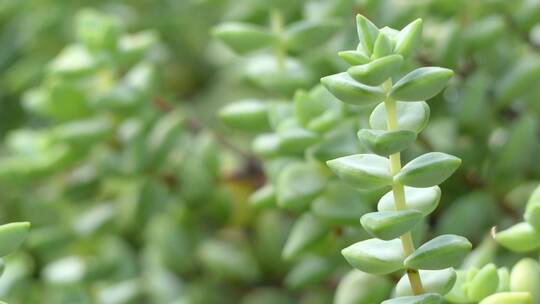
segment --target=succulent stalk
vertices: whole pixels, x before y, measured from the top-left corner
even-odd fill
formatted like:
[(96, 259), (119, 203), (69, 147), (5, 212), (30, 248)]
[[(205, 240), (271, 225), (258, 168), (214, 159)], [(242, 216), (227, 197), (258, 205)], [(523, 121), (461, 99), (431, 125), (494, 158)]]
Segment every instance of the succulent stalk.
[[(384, 103), (387, 114), (387, 125), (389, 131), (398, 131), (399, 129), (397, 115), (396, 102), (390, 95), (392, 87), (392, 80), (390, 78), (384, 82), (383, 87), (387, 95)], [(407, 208), (404, 185), (399, 182), (394, 182), (392, 188), (394, 195), (394, 201), (396, 210), (406, 210)], [(407, 268), (406, 272), (410, 282), (413, 293), (417, 295), (424, 293), (424, 291), (419, 273), (416, 269)], [(400, 237), (402, 244), (404, 255), (409, 256), (414, 252), (415, 248), (412, 238), (411, 232), (407, 232)], [(389, 156), (392, 176), (395, 176), (399, 174), (401, 170), (401, 153), (397, 152)]]
[(281, 38), (283, 35), (284, 23), (284, 19), (282, 11), (278, 8), (272, 8), (270, 12), (271, 25), (272, 31), (276, 37), (279, 37), (277, 42), (275, 44), (275, 50), (274, 50), (278, 68), (280, 70), (285, 70), (285, 60), (287, 55), (285, 47)]

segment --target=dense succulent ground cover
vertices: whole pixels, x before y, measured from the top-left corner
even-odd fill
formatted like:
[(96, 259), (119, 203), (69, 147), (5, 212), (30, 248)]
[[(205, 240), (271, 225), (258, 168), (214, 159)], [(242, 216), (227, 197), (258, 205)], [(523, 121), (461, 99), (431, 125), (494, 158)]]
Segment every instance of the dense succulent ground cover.
[(85, 1), (9, 0), (0, 3), (0, 137), (0, 217), (4, 226), (0, 226), (0, 256), (5, 256), (5, 271), (0, 280), (0, 299), (10, 303), (324, 303), (347, 304), (396, 303), (540, 303), (539, 231), (540, 179), (539, 151), (540, 2), (533, 0), (506, 1), (278, 0), (94, 1), (91, 9)]

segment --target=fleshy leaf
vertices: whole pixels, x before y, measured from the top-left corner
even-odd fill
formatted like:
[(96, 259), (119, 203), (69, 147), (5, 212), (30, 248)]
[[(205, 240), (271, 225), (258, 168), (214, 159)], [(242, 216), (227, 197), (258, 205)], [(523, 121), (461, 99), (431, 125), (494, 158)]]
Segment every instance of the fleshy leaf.
[[(447, 269), (435, 270), (419, 270), (420, 276), (424, 290), (428, 293), (435, 293), (443, 295), (447, 294), (451, 290), (454, 285), (456, 281), (456, 271), (452, 268), (445, 268)], [(400, 297), (405, 296), (409, 296), (413, 295), (413, 294), (407, 274), (404, 274), (396, 285), (396, 296)]]
[(285, 278), (285, 285), (291, 289), (298, 289), (309, 285), (318, 283), (330, 275), (335, 267), (332, 262), (332, 260), (324, 257), (316, 256), (309, 256), (304, 258), (291, 269), (287, 274)]
[(423, 23), (421, 19), (417, 19), (405, 27), (397, 34), (395, 47), (394, 52), (401, 55), (405, 58), (408, 58), (414, 54), (421, 42), (422, 38), (422, 25)]
[(409, 130), (389, 131), (366, 129), (361, 129), (358, 133), (358, 137), (362, 145), (378, 155), (387, 156), (404, 150), (412, 144), (416, 139), (418, 135), (414, 132)]
[(398, 237), (409, 231), (422, 219), (423, 215), (421, 212), (414, 210), (404, 210), (402, 211), (384, 211), (368, 213), (362, 216), (360, 221), (365, 230), (373, 236), (385, 240), (390, 240)]
[(461, 160), (454, 156), (439, 152), (431, 152), (420, 156), (411, 161), (404, 166), (399, 174), (395, 176), (395, 180), (408, 186), (419, 187), (428, 187), (440, 184), (453, 174), (461, 164)]
[(377, 59), (375, 58), (380, 58), (386, 56), (391, 55), (394, 47), (393, 42), (384, 32), (380, 31), (378, 36), (374, 43), (372, 58)]
[[(435, 210), (438, 205), (441, 195), (441, 189), (437, 186), (426, 188), (418, 188), (405, 186), (405, 197), (407, 209), (416, 210), (422, 212), (425, 216), (429, 214)], [(388, 191), (379, 201), (377, 207), (379, 211), (389, 211), (396, 210), (394, 200), (393, 191)]]
[(17, 222), (5, 224), (0, 226), (0, 258), (16, 250), (22, 243), (26, 238), (30, 229), (30, 222)]
[(459, 265), (463, 260), (466, 255), (470, 252), (472, 245), (466, 238), (460, 236), (447, 234), (439, 236), (427, 242), (421, 246), (405, 260), (405, 265), (411, 268), (433, 270), (442, 269)]
[(253, 192), (250, 196), (248, 200), (251, 206), (255, 208), (264, 208), (271, 207), (276, 205), (276, 192), (274, 186), (271, 184), (267, 184)]
[(357, 15), (356, 19), (357, 27), (357, 31), (360, 43), (363, 45), (364, 49), (368, 51), (370, 55), (373, 51), (373, 47), (376, 39), (377, 39), (379, 32), (378, 28), (368, 19), (361, 15)]
[(532, 298), (530, 294), (526, 292), (504, 292), (500, 293), (494, 294), (482, 300), (479, 304), (533, 304)]
[(305, 150), (305, 149), (314, 144), (320, 139), (317, 133), (307, 130), (295, 124), (283, 128), (279, 127), (277, 133), (279, 140), (279, 151), (288, 154), (302, 154)]
[(295, 223), (290, 233), (282, 253), (283, 258), (287, 260), (292, 259), (296, 257), (325, 236), (328, 231), (328, 227), (314, 216), (310, 213), (304, 213)]
[(360, 192), (340, 181), (336, 181), (327, 185), (325, 192), (314, 201), (311, 208), (312, 212), (318, 217), (331, 224), (342, 225), (358, 225), (358, 219), (364, 214), (370, 211), (371, 207), (362, 196)]
[[(398, 124), (399, 130), (408, 130), (419, 133), (427, 126), (430, 114), (430, 109), (426, 102), (422, 101), (414, 102), (400, 102), (398, 101), (396, 105), (397, 109)], [(379, 130), (387, 130), (387, 115), (384, 103), (379, 103), (371, 114), (369, 121), (371, 128)]]
[(401, 66), (404, 58), (400, 55), (390, 55), (384, 57), (373, 60), (371, 62), (361, 65), (354, 66), (348, 69), (347, 72), (352, 78), (364, 84), (371, 86), (376, 86), (382, 84), (386, 80), (391, 77), (398, 72)]
[(438, 294), (434, 293), (427, 293), (429, 294), (424, 294), (416, 296), (409, 296), (396, 298), (384, 301), (380, 304), (442, 304), (443, 302), (443, 297)]
[(449, 80), (453, 75), (453, 71), (445, 68), (435, 67), (423, 67), (415, 70), (406, 75), (397, 82), (392, 88), (391, 97), (397, 100), (406, 101), (414, 101), (430, 99), (442, 91), (447, 84)]
[(368, 190), (380, 188), (391, 184), (392, 178), (390, 171), (389, 161), (387, 158), (371, 154), (357, 154), (353, 155), (347, 156), (328, 161), (327, 163), (331, 170), (343, 180), (356, 188)]
[(369, 56), (364, 53), (364, 52), (356, 50), (349, 50), (347, 51), (342, 51), (338, 53), (338, 56), (342, 58), (344, 60), (351, 65), (361, 65), (369, 62)]
[(321, 83), (337, 98), (346, 103), (357, 105), (370, 105), (381, 101), (385, 98), (385, 94), (382, 88), (370, 86), (360, 83), (355, 80), (346, 72), (335, 74), (321, 78)]
[(529, 258), (524, 258), (517, 263), (516, 263), (512, 269), (510, 276), (510, 290), (514, 292), (527, 292), (531, 295), (533, 303), (540, 303), (540, 266), (537, 260)]
[(219, 111), (219, 116), (224, 123), (236, 129), (253, 132), (258, 132), (268, 130), (270, 129), (268, 117), (268, 109), (267, 104), (259, 100), (244, 100), (229, 104), (228, 104)]
[[(386, 277), (366, 273), (356, 270), (352, 270), (342, 278), (337, 288), (334, 300), (334, 304), (370, 303), (379, 303), (388, 297), (393, 287), (392, 282)], [(358, 286), (362, 286), (362, 288), (358, 288)]]
[(535, 189), (535, 190), (531, 195), (531, 196), (527, 204), (526, 210), (524, 216), (525, 220), (534, 227), (535, 227), (536, 230), (540, 230), (540, 186)]
[(471, 280), (467, 283), (467, 295), (470, 300), (475, 301), (480, 301), (490, 295), (496, 292), (499, 284), (499, 277), (497, 271), (497, 269), (494, 264), (488, 264), (478, 271)]
[(326, 179), (318, 169), (306, 163), (295, 163), (285, 168), (280, 174), (278, 178), (276, 192), (277, 190), (277, 202), (278, 206), (285, 208), (300, 209), (305, 208), (318, 194), (322, 192), (326, 183)]
[(333, 20), (323, 20), (319, 21), (303, 20), (302, 21), (296, 22), (290, 25), (286, 30), (286, 44), (294, 50), (304, 50), (316, 47), (328, 41), (336, 32), (340, 26), (340, 22)]
[(364, 272), (376, 274), (385, 274), (393, 272), (403, 268), (403, 254), (401, 242), (398, 238), (390, 241), (385, 241), (377, 239), (370, 239), (356, 243), (342, 250), (342, 254), (349, 263), (354, 267)]
[(225, 43), (229, 47), (237, 53), (242, 54), (248, 53), (254, 51), (270, 46), (276, 42), (277, 40), (273, 33), (262, 27), (247, 23), (233, 22), (228, 22), (216, 26), (213, 30), (213, 35)]
[(515, 225), (507, 229), (496, 234), (495, 239), (499, 244), (508, 249), (517, 252), (525, 252), (533, 250), (540, 247), (540, 233), (535, 230), (530, 224), (526, 222), (522, 222)]

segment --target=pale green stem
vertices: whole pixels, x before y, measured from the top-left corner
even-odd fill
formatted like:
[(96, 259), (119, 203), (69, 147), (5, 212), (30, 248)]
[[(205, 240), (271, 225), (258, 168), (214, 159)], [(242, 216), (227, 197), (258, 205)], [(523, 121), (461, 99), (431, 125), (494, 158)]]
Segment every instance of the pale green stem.
[(278, 9), (272, 9), (270, 13), (271, 24), (272, 30), (276, 35), (278, 37), (278, 41), (275, 47), (275, 55), (278, 67), (281, 71), (285, 68), (286, 52), (285, 46), (282, 41), (283, 32), (284, 26), (284, 20), (282, 12)]
[[(389, 93), (392, 87), (392, 82), (389, 78), (383, 85), (383, 87), (387, 93), (387, 96), (384, 103), (387, 114), (387, 126), (389, 131), (395, 131), (399, 130), (397, 112), (397, 106), (396, 101), (389, 96)], [(406, 201), (404, 187), (400, 182), (394, 182), (392, 186), (396, 210), (406, 210)], [(407, 269), (406, 271), (410, 282), (411, 288), (414, 294), (417, 295), (424, 293), (424, 291), (418, 270), (414, 269)], [(410, 231), (400, 237), (405, 257), (411, 255), (415, 249), (411, 233)], [(401, 170), (401, 161), (400, 152), (390, 155), (391, 172), (393, 176), (397, 175)]]

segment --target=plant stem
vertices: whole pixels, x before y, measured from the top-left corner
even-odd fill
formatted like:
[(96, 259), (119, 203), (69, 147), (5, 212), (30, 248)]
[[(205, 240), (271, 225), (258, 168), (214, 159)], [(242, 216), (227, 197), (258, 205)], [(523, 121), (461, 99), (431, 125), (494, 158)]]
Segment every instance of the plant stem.
[(286, 50), (282, 40), (284, 24), (284, 20), (282, 12), (278, 9), (272, 9), (270, 13), (270, 17), (272, 30), (276, 35), (278, 39), (275, 48), (275, 53), (278, 69), (282, 70), (285, 68)]
[[(383, 84), (383, 88), (387, 91), (387, 96), (385, 102), (385, 107), (387, 114), (387, 126), (389, 131), (395, 131), (399, 130), (397, 112), (397, 102), (388, 95), (392, 87), (392, 82), (390, 78)], [(392, 186), (396, 210), (406, 210), (406, 201), (404, 187), (400, 182), (394, 182)], [(408, 276), (413, 294), (418, 295), (424, 293), (424, 291), (418, 270), (408, 268), (406, 271)], [(400, 237), (405, 257), (406, 257), (413, 253), (415, 249), (411, 233), (410, 231)], [(395, 177), (401, 170), (401, 161), (400, 152), (390, 155), (391, 172)]]

